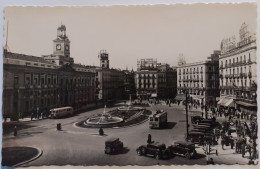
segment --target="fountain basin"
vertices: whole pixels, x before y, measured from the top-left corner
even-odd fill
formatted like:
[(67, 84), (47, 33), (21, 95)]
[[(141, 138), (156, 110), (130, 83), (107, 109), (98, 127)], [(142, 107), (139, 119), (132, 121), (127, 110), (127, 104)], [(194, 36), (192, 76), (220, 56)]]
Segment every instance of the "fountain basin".
[(100, 119), (102, 117), (98, 117), (94, 118), (91, 118), (87, 120), (86, 119), (86, 124), (95, 125), (104, 125), (108, 124), (106, 125), (117, 124), (123, 122), (123, 119), (118, 117), (110, 117), (101, 119), (101, 122)]
[(118, 108), (118, 110), (123, 111), (132, 111), (141, 110), (144, 108), (139, 107), (135, 107), (129, 106), (131, 107), (127, 106), (122, 106)]

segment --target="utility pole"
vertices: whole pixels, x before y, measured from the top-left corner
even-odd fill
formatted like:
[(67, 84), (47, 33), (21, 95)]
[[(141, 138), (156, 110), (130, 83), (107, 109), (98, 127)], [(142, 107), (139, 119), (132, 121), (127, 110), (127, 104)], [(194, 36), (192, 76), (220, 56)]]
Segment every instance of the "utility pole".
[(186, 99), (186, 106), (185, 104), (186, 108), (186, 131), (187, 132), (186, 135), (187, 133), (186, 138), (187, 140), (189, 136), (189, 131), (188, 130), (189, 126), (188, 121), (188, 93), (189, 92), (185, 91)]

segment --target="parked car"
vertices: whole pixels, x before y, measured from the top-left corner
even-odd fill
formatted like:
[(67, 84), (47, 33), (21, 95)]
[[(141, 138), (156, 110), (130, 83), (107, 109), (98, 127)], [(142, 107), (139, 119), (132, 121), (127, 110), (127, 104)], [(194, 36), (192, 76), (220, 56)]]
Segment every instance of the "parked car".
[(191, 123), (194, 124), (200, 123), (204, 118), (200, 116), (191, 116)]
[(233, 139), (229, 136), (224, 135), (222, 138), (221, 143), (222, 147), (224, 145), (228, 146), (233, 143), (234, 145), (234, 139)]
[(195, 157), (197, 153), (195, 149), (195, 144), (191, 142), (181, 141), (177, 141), (174, 143), (175, 144), (168, 147), (168, 148), (171, 154), (184, 156), (188, 159), (193, 158)]
[(212, 134), (207, 132), (191, 131), (190, 130), (189, 135), (187, 140), (191, 141), (192, 143), (203, 144), (205, 142), (209, 143), (210, 145), (214, 144), (214, 138)]
[(120, 141), (119, 138), (112, 138), (108, 139), (105, 143), (105, 153), (108, 154), (117, 153), (123, 150), (123, 142)]
[(142, 145), (137, 148), (136, 151), (139, 156), (146, 155), (151, 155), (155, 158), (157, 159), (168, 158), (169, 156), (169, 150), (167, 149), (166, 148), (165, 144), (161, 144), (158, 142), (154, 142), (146, 145)]

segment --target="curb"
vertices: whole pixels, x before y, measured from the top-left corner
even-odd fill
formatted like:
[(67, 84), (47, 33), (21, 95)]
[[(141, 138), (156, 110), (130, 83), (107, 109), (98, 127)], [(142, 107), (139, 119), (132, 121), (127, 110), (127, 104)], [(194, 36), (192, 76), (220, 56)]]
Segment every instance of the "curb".
[[(106, 130), (109, 129), (107, 130), (115, 129), (119, 129), (123, 128), (132, 127), (139, 125), (148, 121), (149, 118), (145, 119), (145, 120), (138, 123), (133, 124), (131, 125), (120, 127), (116, 127), (106, 128)], [(73, 122), (73, 127), (78, 128), (85, 129), (83, 128), (85, 127), (80, 127), (75, 124), (79, 123), (80, 122), (75, 122), (74, 124)], [(98, 128), (84, 128), (86, 129), (96, 129)]]
[(33, 148), (37, 149), (38, 153), (37, 155), (28, 160), (24, 161), (12, 166), (13, 167), (17, 167), (24, 164), (28, 163), (35, 160), (39, 158), (43, 153), (42, 149), (34, 147)]

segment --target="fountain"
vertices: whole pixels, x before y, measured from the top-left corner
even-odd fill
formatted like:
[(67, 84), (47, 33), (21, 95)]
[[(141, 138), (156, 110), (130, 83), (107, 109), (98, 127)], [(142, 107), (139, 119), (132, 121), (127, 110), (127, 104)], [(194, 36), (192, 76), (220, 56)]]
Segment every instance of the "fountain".
[(106, 125), (117, 124), (123, 122), (123, 119), (118, 117), (112, 116), (108, 113), (106, 111), (106, 106), (105, 104), (104, 110), (101, 116), (99, 117), (89, 118), (86, 122), (87, 125)]
[(118, 110), (123, 111), (134, 111), (141, 110), (144, 108), (138, 107), (133, 107), (131, 99), (131, 94), (130, 97), (129, 102), (127, 106), (122, 106), (118, 108)]

